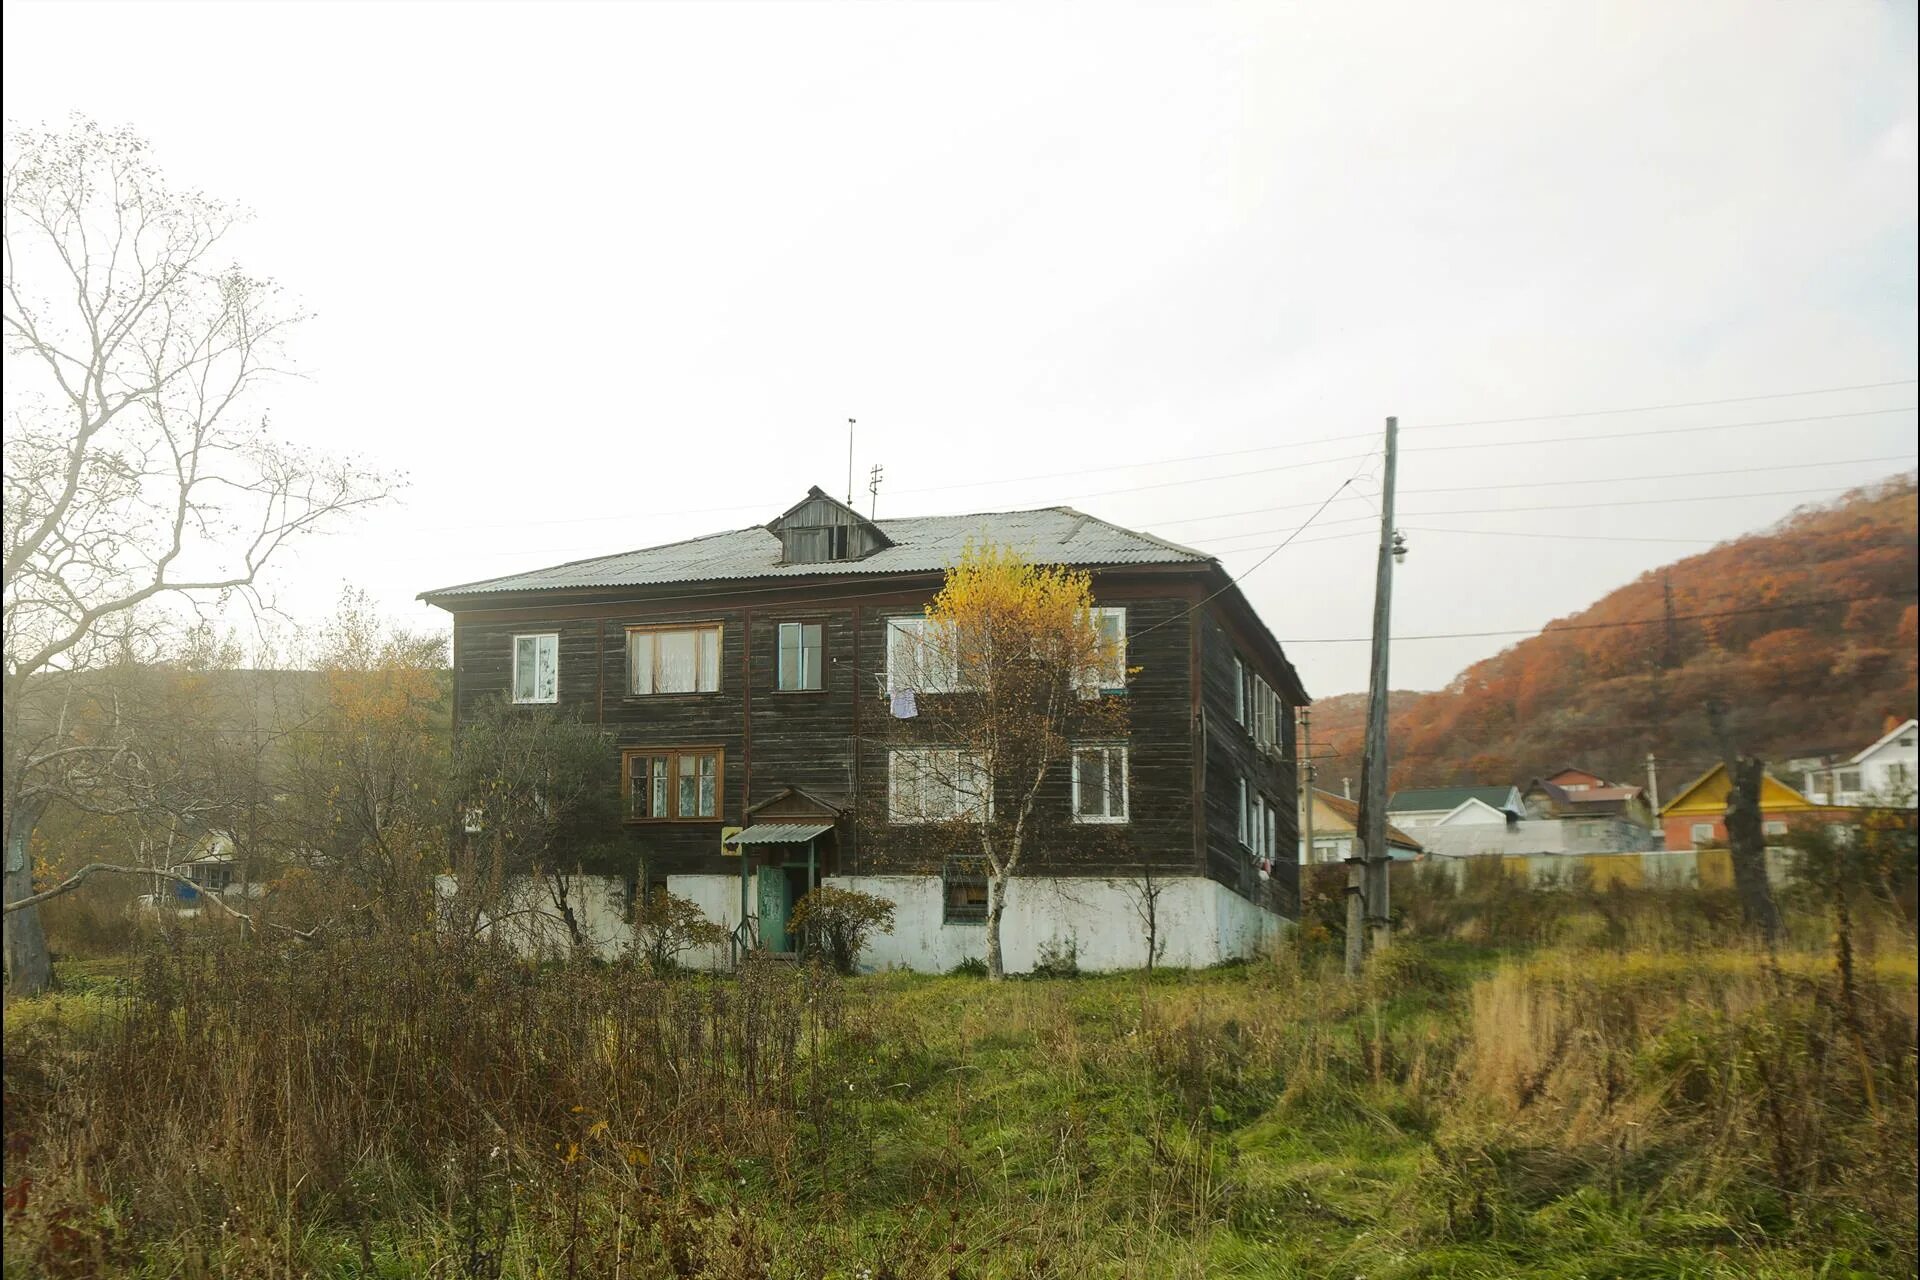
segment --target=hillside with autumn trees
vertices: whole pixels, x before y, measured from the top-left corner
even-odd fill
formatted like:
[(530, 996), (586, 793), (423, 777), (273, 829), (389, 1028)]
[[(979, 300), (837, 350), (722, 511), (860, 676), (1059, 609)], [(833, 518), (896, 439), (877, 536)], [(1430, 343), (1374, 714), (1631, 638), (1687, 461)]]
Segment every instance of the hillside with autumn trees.
[[(1920, 568), (1915, 476), (1909, 474), (1851, 492), (1830, 505), (1803, 508), (1776, 525), (1659, 569), (1464, 672), (1442, 691), (1394, 693), (1390, 701), (1391, 787), (1516, 782), (1575, 763), (1623, 781), (1641, 780), (1648, 752), (1659, 758), (1665, 794), (1718, 759), (1703, 709), (1710, 698), (1725, 701), (1738, 747), (1772, 761), (1818, 749), (1854, 751), (1878, 738), (1887, 716), (1912, 716), (1916, 705), (1916, 581)], [(1322, 783), (1348, 765), (1357, 778), (1365, 694), (1345, 694), (1314, 705), (1315, 754), (1333, 753), (1320, 769)]]

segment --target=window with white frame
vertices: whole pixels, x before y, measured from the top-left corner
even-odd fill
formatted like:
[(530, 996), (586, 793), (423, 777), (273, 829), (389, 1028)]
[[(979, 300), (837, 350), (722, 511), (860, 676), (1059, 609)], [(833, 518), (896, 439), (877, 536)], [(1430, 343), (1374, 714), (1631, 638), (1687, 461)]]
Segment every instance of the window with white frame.
[(1239, 779), (1237, 783), (1238, 791), (1238, 807), (1237, 838), (1239, 843), (1244, 846), (1249, 845), (1249, 824), (1250, 812), (1248, 784), (1245, 779)]
[(1126, 659), (1127, 632), (1126, 609), (1122, 607), (1098, 607), (1090, 610), (1090, 619), (1099, 639), (1099, 663), (1082, 678), (1082, 685), (1092, 691), (1109, 688), (1123, 688), (1126, 683), (1127, 664)]
[(953, 692), (958, 686), (958, 667), (956, 647), (956, 630), (952, 623), (935, 621), (921, 615), (887, 619), (887, 692), (910, 690), (923, 693)]
[(784, 691), (815, 691), (822, 689), (823, 624), (808, 622), (781, 622), (777, 630), (777, 689)]
[(1691, 827), (1691, 836), (1692, 842), (1695, 846), (1710, 845), (1715, 841), (1715, 824), (1709, 823), (1694, 823)]
[(558, 653), (558, 634), (550, 633), (513, 636), (513, 702), (518, 703), (557, 703)]
[(1763, 831), (1766, 836), (1784, 836), (1788, 834), (1788, 825), (1785, 821), (1777, 820), (1768, 820), (1763, 825)]
[(1284, 703), (1274, 689), (1260, 676), (1249, 676), (1247, 683), (1248, 727), (1255, 741), (1263, 747), (1279, 750), (1284, 742)]
[(961, 819), (981, 822), (991, 816), (991, 782), (983, 763), (969, 752), (951, 748), (896, 748), (889, 753), (889, 820), (898, 823), (928, 823)]
[(1128, 751), (1126, 747), (1115, 745), (1075, 746), (1072, 756), (1073, 820), (1082, 823), (1124, 823), (1129, 820), (1128, 797)]
[(627, 631), (631, 696), (716, 692), (720, 687), (721, 625), (717, 623), (681, 626), (631, 628)]
[(1235, 685), (1234, 695), (1235, 699), (1235, 721), (1243, 726), (1247, 724), (1246, 701), (1247, 672), (1243, 662), (1237, 655), (1234, 659)]

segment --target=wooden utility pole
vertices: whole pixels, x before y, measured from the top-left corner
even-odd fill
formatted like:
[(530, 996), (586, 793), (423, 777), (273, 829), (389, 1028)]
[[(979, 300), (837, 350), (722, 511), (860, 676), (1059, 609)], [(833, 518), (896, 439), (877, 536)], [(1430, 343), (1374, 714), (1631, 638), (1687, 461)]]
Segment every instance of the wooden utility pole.
[(1314, 766), (1312, 762), (1310, 729), (1311, 719), (1310, 708), (1301, 708), (1299, 715), (1300, 729), (1297, 744), (1297, 769), (1301, 796), (1300, 819), (1303, 830), (1303, 846), (1298, 859), (1303, 867), (1316, 861), (1315, 854), (1313, 822), (1314, 799), (1313, 792)]
[(1389, 854), (1386, 843), (1387, 721), (1392, 575), (1395, 560), (1404, 554), (1404, 544), (1394, 526), (1397, 449), (1397, 417), (1386, 419), (1384, 467), (1381, 498), (1381, 533), (1377, 554), (1367, 727), (1363, 755), (1356, 858), (1350, 861), (1349, 935), (1346, 956), (1347, 975), (1357, 977), (1362, 957), (1360, 929), (1353, 927), (1364, 909), (1366, 941), (1376, 950), (1386, 947), (1390, 937)]

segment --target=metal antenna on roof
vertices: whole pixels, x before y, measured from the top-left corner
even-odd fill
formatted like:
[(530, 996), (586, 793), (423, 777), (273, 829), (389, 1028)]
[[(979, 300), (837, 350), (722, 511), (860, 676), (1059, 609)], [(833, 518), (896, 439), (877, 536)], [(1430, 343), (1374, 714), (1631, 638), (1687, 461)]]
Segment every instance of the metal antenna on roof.
[(884, 477), (884, 470), (882, 464), (874, 464), (870, 471), (868, 489), (872, 497), (870, 505), (870, 519), (877, 518), (877, 493)]
[(851, 507), (854, 491), (854, 429), (856, 420), (850, 416), (847, 420), (849, 427), (848, 437), (849, 441), (847, 483), (847, 505)]

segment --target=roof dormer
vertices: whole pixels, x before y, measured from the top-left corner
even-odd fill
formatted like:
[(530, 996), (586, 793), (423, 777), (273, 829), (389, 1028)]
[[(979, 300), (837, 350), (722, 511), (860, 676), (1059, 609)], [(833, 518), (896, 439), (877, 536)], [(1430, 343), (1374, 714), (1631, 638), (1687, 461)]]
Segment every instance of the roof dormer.
[(861, 559), (893, 544), (875, 523), (861, 516), (849, 506), (834, 499), (815, 486), (810, 488), (806, 497), (765, 527), (781, 539), (783, 564), (827, 563)]

